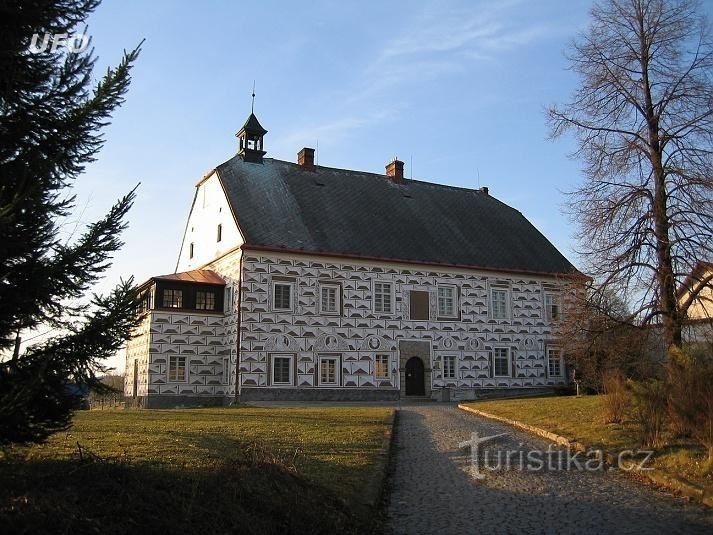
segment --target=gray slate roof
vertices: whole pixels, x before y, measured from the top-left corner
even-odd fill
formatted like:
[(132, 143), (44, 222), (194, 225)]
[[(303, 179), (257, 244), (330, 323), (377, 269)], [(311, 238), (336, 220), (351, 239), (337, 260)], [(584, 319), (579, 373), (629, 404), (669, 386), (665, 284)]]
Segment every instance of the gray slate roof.
[(245, 162), (237, 155), (216, 168), (247, 245), (317, 253), (326, 253), (524, 272), (553, 273), (571, 273), (575, 268), (521, 213), (483, 192), (414, 180), (405, 180), (403, 184), (394, 183), (384, 175), (318, 166), (313, 173), (293, 163), (265, 158), (262, 164)]

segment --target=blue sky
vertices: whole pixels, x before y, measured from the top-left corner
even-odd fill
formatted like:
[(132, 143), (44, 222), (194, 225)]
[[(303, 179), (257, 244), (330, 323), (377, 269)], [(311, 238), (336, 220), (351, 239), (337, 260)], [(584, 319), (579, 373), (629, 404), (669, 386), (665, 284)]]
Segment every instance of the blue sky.
[(388, 160), (396, 156), (406, 162), (406, 176), (464, 187), (488, 186), (492, 195), (520, 210), (576, 265), (574, 228), (561, 210), (565, 191), (581, 180), (580, 163), (567, 158), (573, 147), (571, 139), (549, 140), (544, 110), (548, 104), (565, 102), (578, 81), (568, 69), (564, 53), (570, 40), (587, 26), (590, 1), (530, 1), (368, 2), (364, 1), (260, 2), (105, 1), (90, 18), (88, 30), (99, 57), (97, 75), (118, 62), (122, 51), (146, 39), (125, 104), (105, 131), (106, 144), (98, 159), (76, 183), (78, 217), (86, 223), (102, 216), (115, 200), (141, 181), (137, 201), (130, 214), (130, 228), (124, 233), (125, 244), (101, 289), (106, 289), (121, 276), (135, 275), (137, 279), (173, 272), (196, 181), (207, 171), (236, 154), (235, 134), (250, 112), (250, 91), (256, 80), (255, 112), (268, 131), (265, 141), (268, 157), (295, 161), (298, 149), (319, 144), (319, 164), (382, 173)]

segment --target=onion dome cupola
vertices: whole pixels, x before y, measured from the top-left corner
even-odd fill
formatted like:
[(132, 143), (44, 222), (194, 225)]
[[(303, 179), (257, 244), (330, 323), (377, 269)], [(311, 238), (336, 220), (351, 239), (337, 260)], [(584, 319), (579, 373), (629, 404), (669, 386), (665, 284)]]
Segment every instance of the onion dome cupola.
[(262, 163), (263, 157), (266, 153), (263, 149), (263, 137), (268, 131), (262, 127), (254, 113), (251, 113), (245, 123), (235, 136), (239, 139), (239, 154), (245, 162)]

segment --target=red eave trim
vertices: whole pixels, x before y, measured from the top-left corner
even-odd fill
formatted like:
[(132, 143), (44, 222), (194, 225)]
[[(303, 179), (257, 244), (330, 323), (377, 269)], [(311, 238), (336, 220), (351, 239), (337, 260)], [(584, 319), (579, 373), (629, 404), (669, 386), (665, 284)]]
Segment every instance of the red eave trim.
[(290, 253), (296, 254), (362, 260), (389, 262), (398, 264), (431, 266), (440, 268), (447, 267), (476, 270), (533, 275), (556, 277), (581, 278), (589, 280), (590, 278), (578, 271), (571, 273), (544, 272), (538, 271), (506, 269), (472, 265), (429, 262), (430, 261), (408, 260), (394, 258), (330, 252), (276, 247), (258, 245), (242, 244), (241, 249), (245, 251), (256, 251)]

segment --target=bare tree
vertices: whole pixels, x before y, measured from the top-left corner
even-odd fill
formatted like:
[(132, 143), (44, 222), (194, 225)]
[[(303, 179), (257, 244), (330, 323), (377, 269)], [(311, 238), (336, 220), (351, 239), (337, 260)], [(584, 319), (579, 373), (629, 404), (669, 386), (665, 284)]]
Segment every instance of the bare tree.
[(694, 0), (602, 0), (591, 9), (592, 22), (588, 30), (573, 42), (569, 61), (582, 82), (569, 103), (547, 110), (553, 138), (572, 130), (576, 135), (578, 147), (573, 156), (584, 160), (585, 182), (569, 194), (569, 211), (580, 227), (581, 252), (588, 270), (596, 278), (600, 291), (613, 290), (633, 306), (632, 316), (642, 323), (662, 323), (665, 345), (680, 347), (682, 324), (691, 300), (677, 300), (677, 289), (699, 260), (713, 259), (713, 54), (708, 23)]

